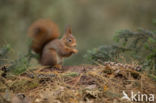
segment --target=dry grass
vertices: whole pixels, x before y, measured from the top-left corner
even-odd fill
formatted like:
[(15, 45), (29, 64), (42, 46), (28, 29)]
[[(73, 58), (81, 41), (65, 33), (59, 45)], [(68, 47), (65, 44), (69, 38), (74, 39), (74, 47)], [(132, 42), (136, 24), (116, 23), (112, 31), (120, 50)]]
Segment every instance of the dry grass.
[[(1, 76), (1, 81), (5, 82), (0, 84), (0, 89), (2, 97), (1, 101), (4, 100), (3, 102), (10, 103), (6, 101), (12, 101), (12, 103), (23, 103), (21, 102), (17, 102), (17, 100), (12, 98), (18, 97), (22, 101), (28, 101), (25, 103), (127, 103), (129, 102), (125, 100), (121, 100), (123, 90), (129, 94), (131, 90), (132, 91), (137, 92), (139, 91), (144, 94), (155, 94), (156, 96), (156, 83), (149, 78), (146, 74), (142, 73), (132, 70), (123, 68), (116, 66), (103, 66), (101, 65), (97, 66), (87, 65), (84, 65), (80, 66), (72, 66), (64, 67), (63, 70), (50, 70), (49, 68), (45, 69), (36, 70), (30, 71), (27, 72), (18, 77), (10, 76), (8, 74), (7, 78), (2, 78)], [(23, 93), (26, 97), (21, 99), (21, 94), (16, 95), (18, 94), (16, 93)], [(8, 95), (10, 96), (5, 96)]]

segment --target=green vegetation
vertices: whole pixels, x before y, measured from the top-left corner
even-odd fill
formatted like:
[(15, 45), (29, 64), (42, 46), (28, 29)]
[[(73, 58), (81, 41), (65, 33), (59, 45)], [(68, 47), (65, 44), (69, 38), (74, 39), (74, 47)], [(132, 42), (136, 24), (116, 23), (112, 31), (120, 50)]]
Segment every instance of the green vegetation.
[(7, 45), (6, 45), (1, 48), (0, 49), (0, 66), (4, 64), (4, 62), (7, 63), (5, 62), (8, 56), (8, 52), (10, 51), (11, 47), (8, 43)]
[(11, 58), (9, 56), (11, 52), (12, 54), (11, 49), (12, 49), (10, 45), (8, 44), (4, 45), (1, 49), (0, 47), (0, 66), (5, 66), (7, 67), (7, 71), (11, 71), (11, 73), (16, 74), (14, 75), (20, 74), (27, 70), (27, 69), (30, 65), (29, 66), (30, 62), (32, 56), (33, 58), (33, 53), (32, 55), (31, 51), (28, 51), (28, 53), (26, 55), (24, 54), (20, 56), (16, 59), (14, 60), (10, 60)]
[(94, 50), (88, 50), (87, 54), (84, 56), (85, 58), (89, 60), (89, 62), (95, 63), (95, 61), (101, 62), (108, 61), (112, 61), (117, 62), (118, 57), (119, 59), (120, 53), (123, 53), (130, 50), (125, 48), (124, 48), (113, 45), (104, 45), (97, 48), (92, 49)]
[(96, 62), (112, 61), (119, 62), (131, 62), (131, 63), (135, 61), (141, 65), (143, 65), (143, 68), (148, 70), (151, 74), (152, 73), (156, 74), (156, 33), (154, 32), (143, 29), (138, 29), (138, 31), (137, 32), (133, 32), (129, 30), (125, 30), (119, 31), (115, 37), (114, 36), (115, 43), (116, 45), (108, 45), (101, 46), (92, 50), (89, 50), (87, 54), (85, 56), (89, 61)]

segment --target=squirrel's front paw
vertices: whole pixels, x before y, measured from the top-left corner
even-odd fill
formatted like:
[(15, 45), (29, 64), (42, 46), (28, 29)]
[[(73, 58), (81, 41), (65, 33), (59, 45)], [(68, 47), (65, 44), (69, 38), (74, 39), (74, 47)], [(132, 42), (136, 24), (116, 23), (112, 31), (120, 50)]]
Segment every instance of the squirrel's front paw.
[(76, 53), (74, 54), (78, 53), (78, 50), (77, 49), (73, 49), (73, 53)]

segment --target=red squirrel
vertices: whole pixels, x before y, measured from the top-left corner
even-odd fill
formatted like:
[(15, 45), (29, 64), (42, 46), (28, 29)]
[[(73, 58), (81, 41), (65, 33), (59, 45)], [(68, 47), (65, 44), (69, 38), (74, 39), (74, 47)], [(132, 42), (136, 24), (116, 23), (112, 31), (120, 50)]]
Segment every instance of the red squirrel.
[(30, 26), (30, 27), (28, 31), (28, 35), (32, 38), (32, 45), (31, 47), (33, 51), (40, 55), (40, 59), (39, 61), (41, 65), (50, 66), (58, 68), (61, 68), (62, 66), (63, 58), (71, 56), (71, 55), (76, 53), (79, 51), (76, 49), (77, 43), (75, 38), (72, 34), (72, 32), (71, 27), (67, 27), (65, 32), (62, 38), (60, 39), (58, 39), (60, 35), (59, 32), (58, 28), (56, 24), (50, 20), (45, 19), (41, 19), (36, 21)]

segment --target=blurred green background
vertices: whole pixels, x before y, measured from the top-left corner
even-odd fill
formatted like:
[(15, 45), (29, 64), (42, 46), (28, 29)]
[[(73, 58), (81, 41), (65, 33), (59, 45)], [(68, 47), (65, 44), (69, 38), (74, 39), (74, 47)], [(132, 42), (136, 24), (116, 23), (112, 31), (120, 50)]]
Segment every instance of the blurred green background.
[(115, 33), (120, 30), (125, 29), (135, 30), (141, 27), (148, 29), (153, 29), (152, 21), (156, 16), (156, 11), (155, 7), (156, 3), (156, 0), (0, 0), (0, 47), (5, 44), (9, 43), (13, 47), (13, 53), (9, 56), (13, 59), (21, 55), (25, 54), (28, 50), (28, 42), (27, 31), (32, 22), (38, 19), (43, 18), (49, 18), (55, 22), (59, 26), (61, 34), (63, 34), (66, 25), (69, 24), (71, 25), (73, 30), (73, 34), (77, 38), (79, 53), (65, 60), (65, 65), (75, 65), (85, 63), (85, 61), (83, 57), (87, 50), (94, 48), (100, 45), (107, 44), (112, 44), (112, 39)]

